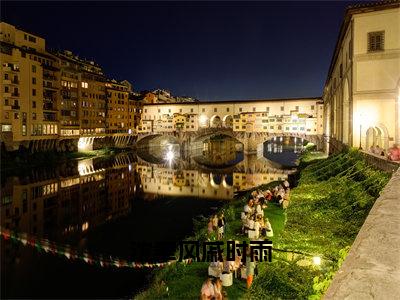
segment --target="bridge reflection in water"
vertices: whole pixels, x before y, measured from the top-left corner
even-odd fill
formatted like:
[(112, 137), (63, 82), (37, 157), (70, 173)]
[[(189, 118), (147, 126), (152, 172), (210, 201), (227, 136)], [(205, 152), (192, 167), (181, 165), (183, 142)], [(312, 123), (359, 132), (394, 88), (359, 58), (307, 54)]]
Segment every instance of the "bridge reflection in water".
[[(209, 214), (212, 207), (220, 205), (221, 201), (233, 200), (235, 192), (253, 187), (263, 183), (286, 178), (291, 171), (274, 168), (269, 161), (256, 155), (239, 155), (237, 164), (229, 164), (224, 168), (213, 169), (208, 165), (203, 165), (193, 158), (182, 155), (171, 162), (161, 158), (156, 161), (147, 161), (132, 152), (119, 154), (111, 158), (93, 158), (76, 161), (68, 161), (56, 167), (27, 170), (20, 176), (3, 176), (1, 200), (1, 227), (57, 242), (69, 244), (80, 249), (133, 259), (132, 254), (132, 242), (137, 239), (144, 241), (169, 238), (174, 241), (183, 237), (191, 232), (192, 218), (200, 214)], [(67, 262), (49, 258), (45, 254), (38, 256), (25, 247), (8, 242), (1, 245), (2, 265), (2, 274), (7, 280), (8, 291), (2, 296), (13, 297), (55, 297), (61, 288), (66, 297), (84, 297), (79, 292), (83, 288), (66, 288), (57, 283), (49, 271), (55, 265), (64, 274), (59, 276), (64, 280), (71, 280), (71, 274), (83, 273), (76, 276), (75, 281), (82, 281), (84, 276), (99, 276), (100, 286), (87, 287), (88, 295), (118, 297), (126, 296), (145, 285), (142, 272), (122, 278), (109, 271), (107, 276), (94, 269), (84, 269), (75, 262), (70, 268)], [(50, 281), (54, 294), (46, 294), (41, 288), (39, 294), (35, 294), (37, 281), (28, 275), (31, 268), (40, 269), (38, 277)], [(116, 281), (125, 283), (122, 289), (107, 289), (107, 283)], [(163, 201), (153, 201), (159, 199), (183, 199), (171, 204), (173, 200)], [(149, 222), (155, 222), (154, 226), (142, 227)], [(132, 279), (137, 277), (137, 286), (132, 285)], [(27, 282), (23, 288), (16, 283)], [(176, 218), (177, 222), (171, 223), (170, 217)], [(168, 256), (174, 249), (174, 245), (169, 251)], [(20, 271), (16, 272), (16, 262)]]

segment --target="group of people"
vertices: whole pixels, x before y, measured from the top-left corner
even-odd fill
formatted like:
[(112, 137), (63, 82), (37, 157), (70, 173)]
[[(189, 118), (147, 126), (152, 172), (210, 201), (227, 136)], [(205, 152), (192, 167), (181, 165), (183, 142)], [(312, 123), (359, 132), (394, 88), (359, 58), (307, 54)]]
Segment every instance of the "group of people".
[(267, 206), (267, 203), (274, 201), (280, 204), (285, 210), (289, 203), (289, 192), (290, 194), (289, 182), (285, 180), (282, 185), (277, 186), (271, 190), (260, 191), (260, 190), (253, 191), (241, 214), (242, 226), (242, 233), (247, 235), (251, 239), (258, 239), (261, 237), (273, 237), (273, 230), (268, 218), (264, 218), (264, 210)]
[(225, 221), (224, 212), (219, 213), (221, 214), (215, 214), (209, 218), (208, 227), (208, 235), (210, 239), (213, 239), (215, 236), (217, 240), (221, 240), (224, 236), (225, 232)]
[[(269, 219), (264, 217), (264, 210), (269, 202), (275, 202), (280, 204), (283, 208), (287, 208), (289, 201), (289, 194), (290, 192), (289, 183), (286, 179), (283, 183), (270, 190), (256, 190), (252, 192), (248, 200), (241, 213), (242, 227), (242, 233), (247, 235), (252, 240), (256, 240), (273, 237), (274, 233)], [(237, 255), (235, 261), (211, 262), (208, 271), (209, 276), (204, 283), (201, 289), (201, 299), (225, 299), (222, 287), (231, 285), (233, 280), (233, 276), (246, 279), (247, 283), (247, 288), (251, 287), (254, 276), (257, 272), (257, 267), (256, 262), (251, 260), (250, 253), (246, 254), (246, 263), (242, 264), (242, 257)], [(208, 236), (210, 240), (215, 237), (219, 240), (224, 238), (226, 224), (224, 214), (222, 211), (220, 214), (215, 214), (210, 217), (208, 221)]]
[(387, 154), (385, 151), (386, 150), (382, 148), (378, 145), (374, 146), (372, 145), (369, 150), (370, 153), (380, 156), (385, 157), (389, 160), (394, 161), (400, 161), (400, 149), (399, 145), (395, 144), (392, 147), (387, 150)]

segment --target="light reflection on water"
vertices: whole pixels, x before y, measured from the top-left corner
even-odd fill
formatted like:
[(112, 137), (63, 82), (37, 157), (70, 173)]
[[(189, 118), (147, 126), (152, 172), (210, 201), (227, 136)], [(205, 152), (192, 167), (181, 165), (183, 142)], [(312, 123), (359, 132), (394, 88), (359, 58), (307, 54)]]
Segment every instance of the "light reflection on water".
[[(229, 155), (219, 156), (220, 162), (215, 162), (215, 149), (210, 146), (195, 157), (187, 157), (184, 152), (171, 162), (156, 156), (157, 151), (147, 155), (138, 156), (134, 153), (122, 153), (110, 158), (93, 158), (67, 162), (59, 166), (34, 170), (25, 170), (21, 176), (2, 176), (1, 227), (71, 245), (97, 253), (120, 256), (134, 260), (141, 259), (151, 259), (145, 255), (135, 257), (137, 252), (132, 245), (137, 242), (160, 240), (177, 241), (191, 232), (192, 218), (200, 214), (207, 215), (222, 202), (234, 199), (235, 192), (287, 177), (288, 171), (278, 169), (269, 161), (256, 155), (246, 155), (228, 148)], [(122, 297), (141, 289), (146, 282), (142, 271), (123, 271), (103, 270), (39, 253), (30, 248), (4, 241), (1, 246), (2, 264), (2, 277), (7, 288), (2, 290), (2, 297), (90, 297)], [(173, 245), (163, 253), (168, 256), (174, 249)], [(40, 281), (48, 282), (47, 289), (41, 286)], [(62, 281), (72, 281), (67, 287), (62, 285)], [(212, 169), (212, 161), (220, 167)], [(35, 277), (29, 272), (35, 268)], [(94, 280), (85, 280), (88, 275)], [(171, 223), (171, 217), (177, 221)]]

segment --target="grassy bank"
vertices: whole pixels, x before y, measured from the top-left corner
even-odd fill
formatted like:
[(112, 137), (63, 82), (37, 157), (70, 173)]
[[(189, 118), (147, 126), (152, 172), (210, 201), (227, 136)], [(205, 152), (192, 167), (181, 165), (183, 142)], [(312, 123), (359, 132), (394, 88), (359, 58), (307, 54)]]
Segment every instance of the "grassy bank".
[[(390, 176), (367, 165), (361, 156), (357, 151), (352, 151), (322, 159), (318, 154), (312, 155), (308, 153), (301, 165), (300, 176), (297, 187), (292, 189), (290, 205), (285, 212), (272, 203), (265, 211), (265, 215), (269, 218), (274, 229), (274, 242), (273, 263), (259, 263), (259, 273), (256, 277), (250, 290), (246, 290), (244, 281), (235, 280), (232, 286), (225, 289), (230, 299), (242, 298), (249, 299), (320, 299), (348, 251), (379, 193), (388, 181)], [(208, 263), (181, 264), (172, 265), (165, 269), (157, 271), (152, 286), (135, 298), (139, 299), (158, 299), (162, 298), (181, 299), (198, 299), (201, 286), (207, 276)], [(224, 207), (227, 223), (227, 239), (246, 240), (240, 233), (241, 223), (240, 214), (250, 192), (231, 202)], [(195, 221), (195, 231), (192, 239), (203, 241), (206, 236), (206, 219)], [(321, 257), (321, 265), (313, 265), (313, 257)]]

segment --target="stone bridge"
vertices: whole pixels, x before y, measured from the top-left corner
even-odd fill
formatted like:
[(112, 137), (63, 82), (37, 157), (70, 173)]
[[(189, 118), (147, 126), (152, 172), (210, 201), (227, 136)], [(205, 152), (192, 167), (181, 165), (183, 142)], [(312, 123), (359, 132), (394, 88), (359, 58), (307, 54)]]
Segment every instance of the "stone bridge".
[(236, 132), (229, 128), (206, 128), (208, 129), (203, 129), (196, 132), (163, 132), (143, 134), (138, 135), (137, 143), (140, 147), (140, 142), (147, 140), (150, 138), (162, 135), (168, 137), (172, 137), (178, 143), (185, 148), (191, 147), (195, 147), (195, 144), (200, 143), (213, 136), (219, 135), (223, 135), (231, 137), (235, 139), (243, 145), (243, 150), (245, 154), (260, 154), (263, 150), (263, 144), (267, 141), (281, 137), (288, 137), (299, 138), (312, 143), (316, 145), (318, 149), (323, 149), (324, 140), (322, 135), (314, 135), (295, 133), (278, 133)]

